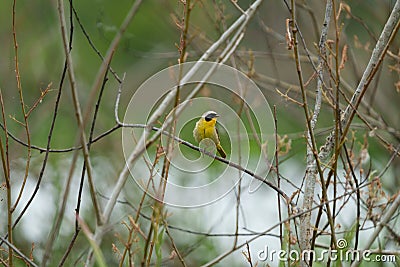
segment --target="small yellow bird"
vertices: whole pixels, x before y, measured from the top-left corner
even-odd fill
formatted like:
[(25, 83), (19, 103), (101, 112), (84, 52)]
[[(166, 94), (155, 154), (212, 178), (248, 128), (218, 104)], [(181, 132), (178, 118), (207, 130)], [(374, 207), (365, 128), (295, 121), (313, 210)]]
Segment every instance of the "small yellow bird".
[(215, 126), (217, 121), (216, 117), (220, 117), (219, 116), (216, 112), (212, 111), (206, 111), (202, 116), (196, 124), (195, 128), (193, 132), (194, 139), (199, 143), (204, 139), (208, 138), (212, 140), (215, 144), (218, 152), (222, 158), (226, 158), (226, 154), (220, 143), (218, 132)]

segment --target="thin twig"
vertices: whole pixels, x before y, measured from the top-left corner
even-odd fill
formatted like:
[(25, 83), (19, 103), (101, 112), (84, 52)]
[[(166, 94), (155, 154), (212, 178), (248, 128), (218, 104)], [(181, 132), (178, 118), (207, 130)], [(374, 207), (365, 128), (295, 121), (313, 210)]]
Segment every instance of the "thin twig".
[(103, 221), (99, 204), (96, 195), (96, 190), (94, 184), (93, 174), (93, 170), (88, 149), (87, 144), (87, 140), (85, 132), (83, 118), (77, 92), (77, 86), (75, 76), (74, 67), (68, 43), (67, 29), (63, 2), (62, 0), (58, 0), (58, 11), (61, 28), (62, 37), (64, 50), (66, 57), (68, 68), (67, 70), (70, 82), (72, 97), (72, 101), (75, 109), (75, 113), (79, 129), (80, 141), (82, 146), (84, 161), (86, 165), (87, 170), (89, 187), (97, 222), (101, 224)]
[[(400, 207), (400, 192), (397, 192), (397, 196), (387, 212), (383, 215), (381, 219), (376, 228), (365, 244), (364, 243), (363, 250), (371, 249), (370, 248), (373, 243), (379, 235), (381, 231), (384, 227), (389, 221), (392, 217), (395, 212), (398, 212), (398, 208)], [(362, 261), (354, 261), (351, 266), (352, 267), (356, 267), (360, 265)]]
[[(29, 264), (35, 267), (38, 267), (29, 257), (24, 254), (16, 247), (6, 239), (0, 236), (0, 240), (3, 242), (19, 256), (25, 261), (25, 263)], [(12, 265), (7, 265), (10, 266)]]
[[(9, 138), (7, 130), (7, 126), (5, 114), (5, 110), (2, 91), (0, 88), (0, 97), (1, 109), (2, 119), (4, 124), (5, 134), (5, 143), (3, 147), (3, 139), (4, 138), (0, 137), (0, 147), (2, 163), (3, 170), (6, 188), (7, 200), (7, 236), (8, 240), (4, 239), (5, 240), (12, 245), (12, 229), (13, 231), (12, 224), (13, 226), (12, 217), (12, 192), (10, 172), (9, 144)], [(12, 256), (11, 246), (9, 248), (9, 255)]]
[[(241, 203), (242, 185), (242, 173), (239, 169), (238, 174), (237, 192), (235, 191), (236, 195), (236, 199), (235, 220), (235, 234), (239, 234), (240, 214)], [(242, 98), (246, 95), (247, 89), (242, 87), (244, 87), (239, 78), (238, 78), (236, 72), (235, 78), (238, 85), (240, 96), (241, 101), (240, 102), (239, 109), (237, 113), (238, 118), (236, 126), (237, 130), (237, 135), (240, 136), (240, 118), (243, 113), (245, 106), (246, 108), (245, 102)], [(241, 141), (242, 139), (238, 137), (236, 147), (237, 145), (238, 165), (242, 165)], [(238, 240), (238, 236), (236, 235), (233, 242), (233, 247), (236, 247)], [(233, 57), (231, 60), (236, 69), (236, 62)]]
[[(274, 125), (275, 145), (275, 169), (277, 176), (277, 187), (280, 188), (281, 184), (281, 178), (279, 174), (279, 149), (280, 149), (278, 145), (278, 122), (277, 117), (276, 106), (274, 105), (273, 109)], [(278, 199), (278, 218), (280, 222), (282, 219), (282, 211), (281, 202), (279, 198)], [(283, 235), (284, 237), (283, 229), (283, 225), (280, 225), (279, 229), (280, 237), (280, 246), (283, 247)], [(289, 213), (289, 208), (288, 211)]]
[(86, 123), (88, 119), (94, 104), (95, 95), (97, 94), (101, 87), (103, 79), (107, 70), (108, 70), (115, 51), (116, 51), (125, 32), (135, 16), (140, 7), (143, 0), (136, 0), (132, 5), (125, 18), (114, 37), (109, 47), (100, 67), (99, 68), (93, 85), (90, 91), (88, 99), (89, 99), (88, 103), (86, 104), (87, 108), (85, 112), (84, 119), (83, 121)]
[(166, 221), (167, 220), (163, 220), (163, 222), (167, 235), (169, 238), (174, 251), (178, 257), (179, 261), (181, 262), (182, 266), (186, 267), (187, 266), (184, 260), (184, 259), (179, 251), (169, 230), (169, 227)]
[(398, 153), (400, 149), (400, 143), (396, 148), (392, 154), (392, 155), (389, 160), (385, 166), (378, 175), (378, 177), (382, 177), (383, 175), (387, 170), (393, 161), (396, 157), (397, 155), (398, 157)]
[[(30, 134), (29, 123), (27, 113), (25, 108), (25, 104), (21, 82), (21, 79), (19, 66), (19, 62), (18, 45), (16, 33), (16, 0), (13, 1), (12, 24), (13, 40), (14, 44), (15, 62), (15, 68), (17, 87), (23, 120), (23, 127), (24, 127), (27, 140), (27, 157), (25, 165), (25, 171), (21, 187), (19, 190), (18, 195), (11, 210), (12, 213), (17, 207), (22, 197), (28, 177), (31, 158), (32, 154), (31, 145), (31, 138)], [(11, 253), (10, 265), (13, 266), (12, 259), (12, 255)], [(12, 244), (12, 236), (9, 236), (9, 240)]]
[[(58, 210), (58, 214), (56, 219), (51, 233), (51, 237), (46, 247), (50, 252), (52, 249), (55, 238), (59, 233), (62, 221), (63, 220), (68, 199), (70, 188), (72, 183), (73, 173), (70, 173), (64, 187), (63, 199), (60, 203), (60, 206)], [(108, 79), (107, 76), (107, 71), (106, 75), (103, 79), (103, 82), (97, 102), (90, 130), (89, 138), (88, 143), (88, 150), (89, 152), (91, 147), (96, 120), (100, 103), (104, 90), (105, 85)], [(80, 184), (78, 192), (77, 201), (77, 205), (75, 209), (75, 213), (79, 216), (80, 212), (81, 199), (83, 190), (84, 179), (86, 171), (86, 164), (84, 163), (82, 168)], [(75, 227), (75, 231), (74, 236), (78, 235), (80, 231), (80, 228), (77, 220), (76, 219)], [(72, 247), (77, 238), (72, 238), (70, 244), (68, 248)], [(63, 261), (65, 261), (69, 254), (65, 253), (63, 257)], [(67, 248), (67, 252), (72, 250), (68, 249)], [(74, 169), (73, 167), (69, 170)]]
[[(86, 38), (89, 44), (103, 62), (108, 62), (108, 64), (112, 61), (110, 60), (105, 60), (105, 59), (92, 41), (88, 33), (84, 27), (81, 21), (73, 4), (72, 5), (72, 0), (70, 0), (70, 6), (73, 12), (77, 22), (82, 31), (82, 32)], [(108, 68), (113, 75), (116, 80), (120, 83), (122, 82), (117, 73), (113, 70), (111, 66), (108, 67)], [(111, 49), (115, 49), (116, 42), (114, 42), (113, 45), (114, 47)]]
[(52, 83), (49, 83), (44, 91), (41, 91), (41, 93), (39, 97), (35, 102), (33, 105), (28, 111), (26, 115), (27, 119), (30, 115), (35, 109), (43, 100), (47, 93), (50, 91)]
[[(47, 164), (50, 150), (50, 146), (52, 138), (56, 120), (58, 114), (58, 110), (61, 97), (62, 87), (65, 77), (66, 73), (67, 65), (66, 61), (65, 61), (59, 85), (58, 93), (56, 99), (53, 115), (47, 139), (46, 149), (43, 149), (43, 152), (45, 152), (44, 160), (43, 160), (38, 179), (37, 180), (35, 188), (28, 201), (15, 221), (12, 227), (15, 227), (19, 222), (33, 201), (39, 189), (41, 182), (42, 181)], [(6, 136), (9, 135), (15, 140), (19, 140), (11, 136), (7, 130), (6, 125), (1, 125), (6, 132)], [(25, 145), (21, 140), (21, 144)], [(71, 39), (70, 42), (71, 45)]]
[[(63, 198), (59, 205), (58, 212), (56, 216), (47, 240), (44, 251), (41, 265), (46, 266), (48, 260), (50, 259), (51, 253), (53, 250), (53, 245), (58, 235), (64, 215), (65, 208), (68, 197), (69, 192), (72, 179), (71, 168), (70, 169), (70, 174), (67, 179), (64, 188)], [(70, 52), (72, 48), (72, 40), (74, 31), (74, 27), (73, 22), (71, 17), (70, 20), (70, 29), (69, 48)], [(63, 83), (66, 73), (67, 63), (68, 63), (66, 58), (65, 62), (64, 71), (62, 75), (62, 81)], [(74, 166), (75, 162), (73, 159), (71, 166)], [(77, 150), (74, 156), (78, 154)], [(67, 251), (71, 250), (68, 247)], [(61, 82), (60, 89), (61, 89), (62, 84)], [(70, 14), (72, 12), (70, 9)], [(75, 240), (76, 238), (71, 239)]]
[(247, 251), (243, 251), (242, 253), (245, 257), (250, 266), (250, 267), (254, 267), (253, 266), (251, 255), (250, 247), (247, 241), (246, 243), (246, 247)]

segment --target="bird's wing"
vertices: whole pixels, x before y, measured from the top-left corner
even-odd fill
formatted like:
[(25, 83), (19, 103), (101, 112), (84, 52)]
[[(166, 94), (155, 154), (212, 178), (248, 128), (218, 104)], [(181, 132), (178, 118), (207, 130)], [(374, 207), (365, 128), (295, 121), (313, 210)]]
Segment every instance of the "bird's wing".
[(218, 143), (220, 143), (219, 132), (217, 127), (215, 125), (216, 134)]

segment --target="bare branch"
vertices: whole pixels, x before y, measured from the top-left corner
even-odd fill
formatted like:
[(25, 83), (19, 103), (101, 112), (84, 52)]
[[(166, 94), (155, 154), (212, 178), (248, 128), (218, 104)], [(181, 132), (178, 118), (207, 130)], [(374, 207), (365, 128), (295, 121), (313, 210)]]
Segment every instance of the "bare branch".
[(67, 69), (71, 87), (72, 97), (79, 129), (80, 140), (83, 150), (83, 155), (87, 170), (89, 186), (92, 200), (97, 220), (100, 223), (104, 222), (102, 217), (101, 219), (101, 212), (99, 204), (97, 200), (95, 186), (94, 187), (93, 171), (88, 149), (87, 144), (87, 140), (85, 132), (83, 119), (80, 105), (77, 92), (77, 86), (75, 76), (74, 67), (68, 43), (67, 28), (65, 19), (64, 8), (64, 4), (62, 0), (58, 0), (58, 8), (59, 18), (61, 26), (62, 37), (64, 50), (68, 67)]

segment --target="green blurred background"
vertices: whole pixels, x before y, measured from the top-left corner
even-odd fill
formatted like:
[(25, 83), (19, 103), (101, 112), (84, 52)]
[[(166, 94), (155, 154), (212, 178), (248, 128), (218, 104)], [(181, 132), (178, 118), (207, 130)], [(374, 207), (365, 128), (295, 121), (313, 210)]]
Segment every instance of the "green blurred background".
[[(287, 49), (285, 41), (285, 21), (290, 15), (283, 1), (265, 1), (246, 30), (244, 39), (234, 55), (237, 68), (245, 72), (249, 70), (249, 62), (254, 63), (255, 74), (252, 78), (260, 87), (271, 106), (276, 106), (279, 136), (287, 135), (290, 140), (290, 150), (281, 157), (281, 171), (300, 185), (305, 165), (304, 113), (300, 107), (276, 93), (276, 89), (299, 101), (302, 97), (296, 89), (298, 82), (291, 50)], [(31, 141), (36, 146), (45, 147), (65, 59), (61, 39), (56, 2), (42, 0), (34, 1), (18, 0), (16, 4), (16, 31), (22, 88), (26, 109), (30, 108), (49, 85), (51, 89), (29, 117)], [(121, 118), (131, 96), (140, 84), (155, 73), (178, 62), (179, 55), (177, 47), (181, 34), (175, 22), (182, 14), (182, 5), (177, 1), (149, 0), (144, 2), (124, 35), (111, 63), (112, 68), (121, 76), (126, 73), (120, 107)], [(341, 47), (348, 44), (349, 60), (341, 73), (345, 94), (349, 97), (359, 81), (376, 41), (393, 5), (393, 0), (344, 1), (351, 9), (353, 18), (343, 11), (341, 18)], [(51, 153), (40, 191), (34, 204), (16, 229), (14, 238), (17, 247), (26, 252), (35, 244), (33, 256), (39, 260), (60, 201), (72, 153)], [(392, 144), (398, 144), (400, 139), (399, 89), (394, 86), (399, 80), (399, 61), (388, 56), (365, 97), (366, 104), (359, 111), (372, 116), (371, 122), (377, 132)], [(3, 96), (8, 130), (19, 139), (26, 141), (25, 131), (17, 121), (23, 121), (15, 76), (15, 54), (12, 29), (12, 1), (0, 1), (0, 86)], [(241, 14), (229, 1), (196, 1), (191, 17), (187, 61), (196, 60)], [(93, 1), (74, 1), (74, 7), (86, 32), (99, 52), (104, 56), (133, 1), (123, 0), (117, 1), (97, 0)], [(124, 163), (120, 130), (93, 144), (91, 153), (99, 193), (106, 192), (113, 184)], [(72, 52), (81, 106), (85, 109), (101, 60), (90, 45), (74, 17)], [(65, 81), (51, 146), (56, 149), (69, 148), (77, 145), (77, 124), (72, 105), (69, 84)], [(177, 233), (179, 246), (188, 252), (188, 262), (196, 266), (215, 257), (231, 244), (228, 238), (215, 239), (184, 233)], [(298, 21), (301, 32), (313, 59), (318, 54), (315, 46), (318, 42), (325, 1), (298, 1)], [(367, 140), (371, 171), (382, 170), (391, 155), (386, 148), (357, 117), (354, 122), (353, 153), (358, 156)], [(114, 108), (118, 84), (110, 74), (96, 120), (95, 136), (104, 132), (115, 125)], [(72, 191), (63, 228), (54, 248), (51, 265), (56, 264), (64, 252), (74, 229), (74, 210), (80, 172), (77, 167), (75, 185)], [(215, 212), (176, 210), (172, 209), (171, 224), (207, 232), (214, 228), (204, 224), (205, 216), (215, 216)], [(105, 252), (111, 265), (115, 264), (116, 257), (111, 250), (111, 243), (117, 243), (121, 248), (115, 233), (123, 235), (124, 230), (119, 222), (135, 211), (122, 203), (117, 208), (113, 219), (114, 229), (107, 237)], [(17, 193), (20, 184), (26, 158), (26, 148), (10, 139), (12, 179)], [(335, 123), (332, 109), (324, 104), (317, 125), (317, 141), (320, 146)], [(396, 158), (382, 179), (384, 188), (390, 193), (398, 192), (400, 163)], [(44, 155), (34, 149), (27, 188), (23, 200), (24, 205), (36, 182)], [(81, 266), (87, 247), (84, 236), (80, 235), (68, 264)], [(133, 203), (137, 203), (141, 192), (131, 180), (124, 194)], [(94, 228), (90, 198), (86, 194), (81, 214)], [(2, 186), (1, 205), (0, 234), (4, 236), (6, 231), (5, 210), (5, 190)], [(304, 60), (303, 74), (307, 81), (312, 75), (313, 70), (310, 64)], [(232, 231), (232, 221), (218, 221), (225, 227), (215, 228), (225, 232)], [(224, 263), (243, 267), (245, 263), (236, 261), (241, 256), (239, 251), (233, 259)], [(400, 40), (396, 37), (390, 49), (398, 57)], [(311, 95), (315, 92), (315, 78), (306, 86)], [(251, 1), (237, 1), (244, 10), (248, 7)], [(382, 124), (394, 129), (394, 133), (381, 128)], [(335, 40), (334, 32), (330, 30), (329, 39)], [(69, 3), (65, 2), (67, 16), (69, 11)], [(310, 96), (309, 103), (313, 107), (314, 99)], [(191, 138), (190, 129), (183, 133)], [(259, 220), (248, 215), (248, 221)], [(206, 96), (208, 91), (202, 91), (199, 96)], [(148, 206), (146, 211), (150, 214), (152, 209)], [(257, 227), (264, 229), (261, 221)], [(102, 204), (107, 200), (105, 195)]]

